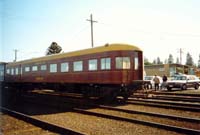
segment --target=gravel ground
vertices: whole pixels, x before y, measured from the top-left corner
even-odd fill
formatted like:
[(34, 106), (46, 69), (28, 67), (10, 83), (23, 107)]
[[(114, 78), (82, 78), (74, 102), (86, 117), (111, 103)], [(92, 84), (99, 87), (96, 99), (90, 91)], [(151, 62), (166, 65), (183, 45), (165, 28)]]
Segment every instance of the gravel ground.
[(85, 134), (94, 135), (156, 135), (160, 134), (165, 135), (180, 135), (179, 133), (168, 131), (156, 128), (154, 128), (137, 124), (130, 123), (113, 120), (92, 116), (82, 114), (71, 112), (67, 112), (63, 113), (46, 115), (42, 115), (34, 116), (43, 120), (44, 120), (69, 128), (73, 130), (76, 130)]
[(5, 114), (0, 113), (0, 135), (55, 135), (57, 134), (47, 131), (46, 131), (40, 128), (36, 127), (35, 126), (25, 122), (21, 120), (19, 120), (15, 118)]
[(122, 112), (109, 110), (101, 109), (90, 109), (89, 111), (100, 113), (111, 115), (123, 117), (133, 119), (135, 119), (149, 121), (159, 123), (170, 125), (182, 127), (188, 128), (195, 129), (199, 130), (200, 128), (200, 123), (185, 122), (179, 121), (173, 119), (161, 118), (150, 116), (135, 114), (126, 113)]

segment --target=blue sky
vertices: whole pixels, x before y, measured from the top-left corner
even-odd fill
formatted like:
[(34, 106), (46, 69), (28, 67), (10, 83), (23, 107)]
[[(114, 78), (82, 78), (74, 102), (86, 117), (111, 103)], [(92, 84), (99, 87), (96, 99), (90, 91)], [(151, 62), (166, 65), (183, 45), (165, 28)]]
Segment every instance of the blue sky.
[(163, 61), (168, 58), (169, 54), (173, 55), (174, 59), (179, 56), (178, 49), (182, 48), (184, 52), (183, 57), (183, 64), (185, 60), (187, 52), (191, 53), (196, 64), (200, 53), (200, 8), (199, 10), (200, 0), (0, 0), (0, 32), (0, 61), (13, 61), (14, 57), (14, 49), (19, 50), (18, 55), (18, 60), (28, 59), (30, 58), (44, 56), (46, 50), (53, 40), (62, 46), (64, 52), (72, 51), (91, 47), (90, 38), (90, 25), (87, 20), (92, 12), (94, 20), (99, 22), (94, 24), (94, 43), (96, 47), (108, 43), (127, 43), (135, 45), (143, 49), (145, 58), (146, 56), (151, 61), (159, 56)]

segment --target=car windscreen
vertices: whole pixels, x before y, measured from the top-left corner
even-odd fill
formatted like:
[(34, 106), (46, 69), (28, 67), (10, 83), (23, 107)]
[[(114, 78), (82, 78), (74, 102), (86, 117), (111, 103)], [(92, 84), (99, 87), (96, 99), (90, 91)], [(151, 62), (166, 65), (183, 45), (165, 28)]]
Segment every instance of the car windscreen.
[(174, 80), (186, 80), (188, 78), (185, 76), (176, 76), (175, 75)]
[(154, 78), (151, 76), (147, 76), (146, 75), (145, 80), (152, 80)]

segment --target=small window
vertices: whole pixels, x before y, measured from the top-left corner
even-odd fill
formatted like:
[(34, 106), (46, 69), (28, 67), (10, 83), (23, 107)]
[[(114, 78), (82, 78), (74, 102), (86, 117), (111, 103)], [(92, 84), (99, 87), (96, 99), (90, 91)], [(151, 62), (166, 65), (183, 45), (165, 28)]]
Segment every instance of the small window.
[(82, 71), (83, 69), (83, 62), (81, 61), (75, 61), (77, 62), (73, 62), (73, 71)]
[(18, 75), (19, 73), (19, 69), (17, 68), (15, 68), (15, 75)]
[(138, 52), (135, 52), (134, 65), (134, 69), (137, 70), (139, 69), (139, 65)]
[(29, 72), (30, 71), (30, 67), (25, 67), (25, 72)]
[(38, 70), (38, 66), (32, 66), (32, 71), (37, 71)]
[(106, 70), (111, 69), (111, 58), (102, 58), (101, 61), (101, 70)]
[(69, 70), (69, 66), (68, 62), (64, 63), (61, 63), (61, 72), (68, 72)]
[(90, 71), (93, 70), (97, 70), (97, 59), (92, 59), (94, 60), (89, 60), (88, 62), (88, 66)]
[(6, 72), (8, 74), (10, 74), (10, 69), (7, 69)]
[(57, 72), (57, 64), (50, 64), (50, 73), (54, 73)]
[(130, 69), (130, 58), (128, 57), (116, 57), (116, 69)]
[(135, 57), (135, 70), (138, 70), (139, 66), (139, 64), (138, 57)]
[(11, 71), (11, 75), (14, 75), (14, 69), (12, 67)]
[(47, 66), (45, 65), (41, 65), (40, 69), (43, 70), (41, 71), (47, 70)]

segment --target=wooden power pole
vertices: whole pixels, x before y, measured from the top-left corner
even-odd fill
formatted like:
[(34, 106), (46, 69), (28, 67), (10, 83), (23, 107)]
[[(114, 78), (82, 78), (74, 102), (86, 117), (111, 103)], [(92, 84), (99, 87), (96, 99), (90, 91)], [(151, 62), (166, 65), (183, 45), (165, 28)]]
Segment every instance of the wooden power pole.
[(97, 23), (97, 21), (94, 21), (91, 13), (90, 17), (91, 18), (86, 20), (89, 21), (91, 24), (91, 41), (92, 49), (94, 45), (93, 38), (93, 23)]

